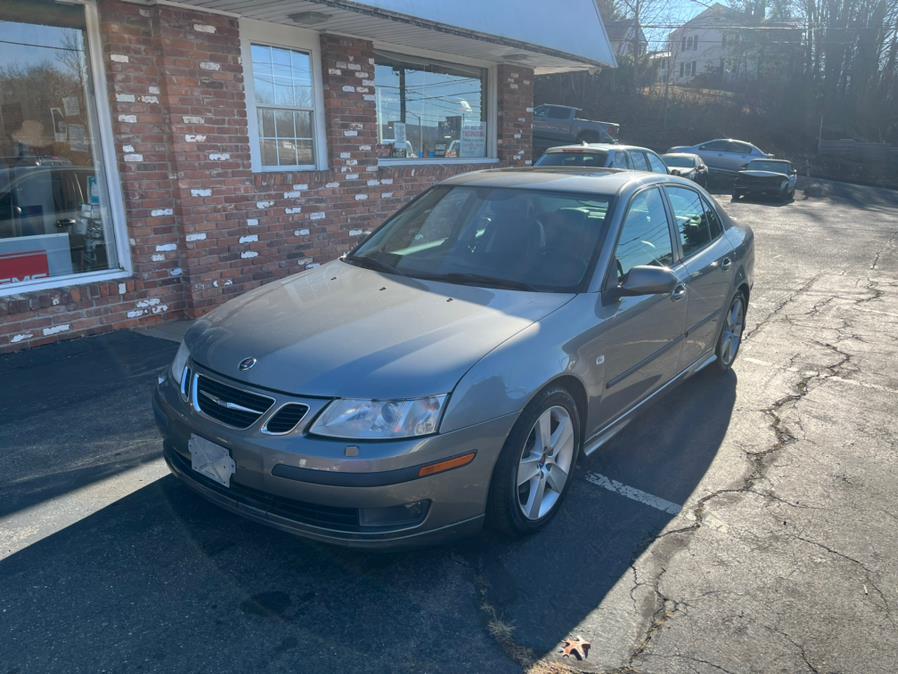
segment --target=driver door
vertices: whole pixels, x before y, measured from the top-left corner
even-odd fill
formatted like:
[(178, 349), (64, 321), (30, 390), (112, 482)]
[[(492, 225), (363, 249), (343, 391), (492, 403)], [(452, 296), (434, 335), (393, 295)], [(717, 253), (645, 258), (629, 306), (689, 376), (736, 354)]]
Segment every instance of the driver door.
[[(604, 390), (598, 409), (598, 425), (588, 431), (594, 432), (661, 387), (676, 374), (685, 330), (687, 301), (685, 284), (681, 282), (672, 293), (626, 297), (604, 304), (600, 310), (601, 327), (598, 352), (604, 360)], [(658, 186), (640, 191), (632, 198), (620, 229), (607, 287), (620, 283), (632, 267), (640, 265), (671, 267), (674, 263), (674, 249), (670, 224), (662, 195)], [(686, 271), (673, 269), (679, 280), (685, 281)]]

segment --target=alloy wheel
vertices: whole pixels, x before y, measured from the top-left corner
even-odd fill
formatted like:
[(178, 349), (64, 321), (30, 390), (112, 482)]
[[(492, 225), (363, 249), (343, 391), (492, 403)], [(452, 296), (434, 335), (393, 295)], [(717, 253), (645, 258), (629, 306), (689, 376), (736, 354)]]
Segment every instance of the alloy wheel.
[(722, 363), (727, 366), (731, 365), (735, 359), (740, 347), (743, 333), (745, 316), (743, 295), (739, 294), (732, 302), (726, 316), (718, 351)]
[(518, 506), (525, 517), (530, 520), (538, 520), (549, 514), (558, 502), (563, 492), (571, 471), (576, 441), (574, 434), (574, 423), (565, 407), (555, 405), (547, 409), (539, 416), (528, 434), (516, 474), (516, 482)]

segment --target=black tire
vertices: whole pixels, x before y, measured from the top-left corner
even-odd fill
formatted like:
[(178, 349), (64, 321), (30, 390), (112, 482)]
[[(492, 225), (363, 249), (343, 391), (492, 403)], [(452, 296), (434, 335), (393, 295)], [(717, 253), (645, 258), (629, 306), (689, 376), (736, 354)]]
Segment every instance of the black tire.
[[(563, 386), (550, 386), (537, 395), (526, 407), (516, 422), (507, 438), (493, 472), (487, 507), (487, 522), (490, 527), (510, 537), (519, 537), (531, 534), (544, 527), (557, 513), (570, 489), (576, 464), (581, 451), (580, 422), (577, 406), (571, 394)], [(535, 425), (542, 415), (557, 408), (564, 408), (573, 425), (573, 450), (566, 479), (560, 493), (552, 491), (556, 496), (549, 510), (535, 519), (529, 519), (524, 513), (520, 500), (523, 496), (522, 490), (530, 485), (518, 485), (518, 470), (525, 452), (533, 454), (529, 440)], [(550, 485), (551, 480), (546, 480), (546, 485)], [(551, 473), (551, 465), (546, 474)]]
[[(745, 324), (745, 320), (747, 312), (747, 301), (745, 295), (738, 289), (727, 306), (727, 310), (721, 322), (721, 327), (715, 349), (716, 359), (715, 363), (720, 371), (730, 371), (740, 350)], [(731, 318), (737, 302), (741, 307), (741, 316), (735, 334), (732, 328)], [(729, 341), (729, 351), (726, 345)], [(731, 335), (736, 334), (735, 340)]]
[(737, 200), (741, 199), (744, 195), (741, 191), (735, 190), (734, 190), (732, 194), (732, 200), (736, 201)]

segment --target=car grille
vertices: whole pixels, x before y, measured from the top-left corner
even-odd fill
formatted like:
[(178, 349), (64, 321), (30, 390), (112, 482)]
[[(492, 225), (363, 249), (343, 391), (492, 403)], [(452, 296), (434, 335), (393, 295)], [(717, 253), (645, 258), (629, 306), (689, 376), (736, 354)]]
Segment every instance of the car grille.
[(201, 374), (196, 374), (194, 381), (194, 403), (202, 413), (224, 424), (240, 429), (245, 429), (254, 423), (275, 403), (273, 398), (252, 393), (218, 381)]
[(190, 461), (176, 451), (171, 451), (166, 454), (176, 468), (207, 488), (254, 508), (298, 522), (319, 527), (348, 532), (376, 530), (378, 527), (361, 527), (358, 508), (328, 506), (300, 501), (274, 495), (231, 481), (230, 487), (225, 487), (194, 471), (190, 465)]
[(273, 415), (265, 425), (263, 431), (272, 434), (282, 434), (287, 433), (293, 429), (302, 419), (309, 409), (307, 405), (295, 403), (291, 403), (284, 406)]

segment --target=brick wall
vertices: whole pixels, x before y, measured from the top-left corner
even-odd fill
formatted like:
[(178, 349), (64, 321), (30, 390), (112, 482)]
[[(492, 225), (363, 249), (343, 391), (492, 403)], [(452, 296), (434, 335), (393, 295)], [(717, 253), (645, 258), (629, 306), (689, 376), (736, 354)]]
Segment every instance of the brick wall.
[[(378, 166), (375, 149), (377, 136), (372, 43), (331, 34), (321, 36), (323, 90), (329, 169), (324, 171), (252, 174), (237, 19), (169, 6), (142, 6), (115, 0), (100, 1), (101, 28), (115, 138), (135, 274), (130, 279), (0, 298), (0, 352), (107, 330), (144, 325), (176, 317), (196, 317), (236, 295), (267, 282), (336, 258), (411, 198), (435, 182), (479, 165)], [(498, 152), (502, 164), (529, 165), (532, 107), (532, 71), (518, 67), (498, 67)]]

